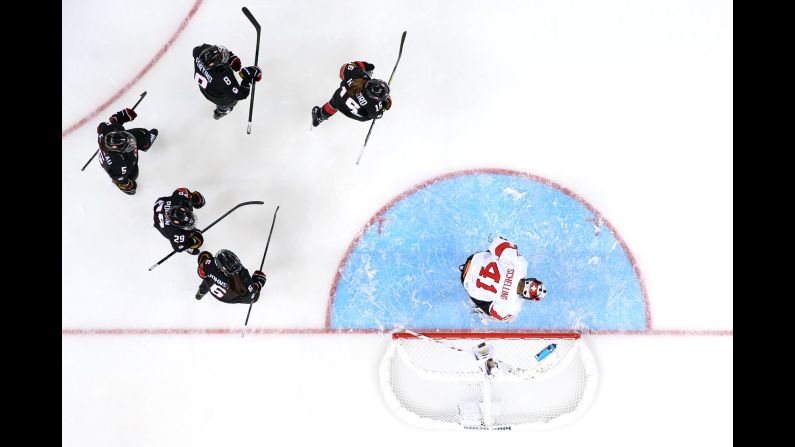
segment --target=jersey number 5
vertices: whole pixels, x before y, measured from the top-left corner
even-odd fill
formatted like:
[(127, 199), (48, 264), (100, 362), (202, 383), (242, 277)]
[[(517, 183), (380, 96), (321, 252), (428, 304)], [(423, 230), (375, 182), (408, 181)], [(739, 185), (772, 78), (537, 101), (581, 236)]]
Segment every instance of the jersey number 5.
[(226, 291), (225, 289), (217, 284), (213, 284), (210, 288), (210, 292), (215, 296), (219, 298), (221, 298), (225, 295)]
[[(480, 277), (490, 279), (494, 281), (494, 283), (499, 283), (501, 278), (496, 262), (491, 262), (484, 267), (480, 269), (479, 274)], [(487, 290), (493, 293), (497, 293), (497, 290), (495, 286), (483, 283), (479, 278), (476, 281), (476, 286), (485, 290)]]

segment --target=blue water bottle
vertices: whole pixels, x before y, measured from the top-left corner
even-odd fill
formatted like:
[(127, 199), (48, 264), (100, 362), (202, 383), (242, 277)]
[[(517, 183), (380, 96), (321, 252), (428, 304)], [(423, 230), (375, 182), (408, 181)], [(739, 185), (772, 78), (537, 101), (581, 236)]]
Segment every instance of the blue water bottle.
[(535, 355), (536, 359), (536, 360), (540, 362), (541, 361), (550, 354), (556, 349), (556, 344), (552, 343)]

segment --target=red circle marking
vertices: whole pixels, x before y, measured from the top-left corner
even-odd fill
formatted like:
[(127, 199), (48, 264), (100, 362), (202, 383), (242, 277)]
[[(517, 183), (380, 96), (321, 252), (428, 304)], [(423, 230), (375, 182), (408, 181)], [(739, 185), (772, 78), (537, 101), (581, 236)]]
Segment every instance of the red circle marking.
[(331, 330), (331, 313), (336, 292), (341, 273), (346, 265), (352, 252), (366, 232), (373, 224), (381, 221), (383, 214), (400, 201), (420, 190), (430, 185), (452, 178), (471, 175), (484, 174), (498, 174), (524, 177), (556, 189), (576, 200), (592, 212), (594, 216), (600, 216), (601, 222), (610, 229), (628, 257), (639, 282), (644, 302), (647, 330), (652, 330), (652, 318), (646, 288), (641, 273), (633, 255), (624, 241), (609, 221), (605, 218), (590, 204), (574, 192), (552, 181), (539, 176), (522, 172), (504, 169), (473, 169), (449, 173), (427, 180), (418, 184), (398, 195), (385, 205), (363, 226), (349, 246), (337, 269), (329, 295), (329, 299), (326, 310), (325, 326), (327, 330)]
[(64, 138), (100, 114), (105, 109), (127, 92), (158, 62), (175, 41), (181, 34), (197, 11), (203, 0), (196, 0), (188, 14), (182, 21), (178, 28), (150, 61), (146, 65), (142, 70), (141, 70), (128, 82), (109, 99), (102, 104), (89, 114), (64, 130), (62, 132), (62, 139)]

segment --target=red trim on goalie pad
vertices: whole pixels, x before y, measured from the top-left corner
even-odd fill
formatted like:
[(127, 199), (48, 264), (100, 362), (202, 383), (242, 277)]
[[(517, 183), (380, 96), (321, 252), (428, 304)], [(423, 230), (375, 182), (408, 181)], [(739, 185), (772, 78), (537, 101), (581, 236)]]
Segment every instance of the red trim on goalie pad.
[[(577, 333), (553, 332), (429, 332), (419, 333), (418, 334), (431, 338), (443, 338), (452, 339), (456, 338), (469, 339), (478, 339), (482, 338), (487, 339), (507, 338), (508, 339), (521, 339), (525, 338), (530, 339), (553, 338), (566, 339), (579, 339), (581, 336)], [(402, 332), (392, 334), (392, 339), (399, 339), (420, 338), (410, 333)]]
[(503, 320), (508, 316), (504, 317), (500, 315), (495, 311), (493, 307), (493, 303), (492, 303), (489, 308), (489, 314), (493, 317), (499, 320)]
[(509, 242), (503, 242), (496, 247), (495, 252), (495, 253), (497, 257), (501, 257), (502, 254), (505, 249), (514, 248), (515, 248), (515, 246)]

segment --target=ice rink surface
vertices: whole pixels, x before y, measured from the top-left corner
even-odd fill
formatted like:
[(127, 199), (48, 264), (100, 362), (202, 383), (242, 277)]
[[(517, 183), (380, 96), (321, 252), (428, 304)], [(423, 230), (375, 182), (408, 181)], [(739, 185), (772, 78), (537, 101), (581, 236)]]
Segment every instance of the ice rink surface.
[[(351, 2), (93, 1), (62, 2), (63, 354), (63, 446), (290, 445), (313, 443), (360, 445), (573, 445), (731, 445), (733, 441), (733, 341), (733, 322), (732, 169), (733, 83), (733, 5), (719, 1), (655, 1)], [(398, 420), (385, 405), (378, 386), (377, 366), (390, 338), (382, 333), (328, 333), (327, 315), (337, 275), (351, 245), (382, 208), (399, 195), (433, 178), (467, 170), (510, 170), (546, 179), (576, 194), (606, 218), (631, 253), (647, 296), (649, 332), (585, 335), (601, 373), (596, 398), (585, 416), (564, 428), (537, 432), (434, 432), (415, 429)], [(275, 207), (281, 207), (264, 267), (269, 280), (250, 317), (251, 335), (239, 337), (248, 306), (193, 299), (198, 282), (194, 257), (178, 254), (150, 273), (147, 268), (171, 250), (150, 223), (154, 200), (182, 186), (203, 192), (208, 204), (197, 212), (201, 228), (241, 201), (262, 200), (266, 205), (241, 208), (207, 233), (205, 249), (232, 248), (252, 272), (259, 265)], [(256, 32), (239, 9), (246, 5), (262, 24), (259, 64), (265, 74), (256, 91), (252, 133), (247, 136), (248, 99), (219, 122), (193, 80), (191, 49), (202, 43), (223, 44), (240, 56), (245, 66), (253, 63)], [(389, 79), (402, 31), (408, 31), (403, 56), (391, 86), (395, 105), (376, 125), (360, 165), (354, 164), (369, 126), (338, 114), (310, 132), (310, 109), (327, 101), (338, 85), (340, 64), (362, 59), (376, 64), (375, 77)], [(96, 149), (96, 125), (116, 111), (132, 105), (144, 90), (148, 92), (131, 127), (159, 128), (160, 136), (151, 150), (140, 155), (137, 195), (119, 193), (95, 160), (83, 173), (79, 170)], [(468, 234), (474, 247), (488, 233), (487, 222), (528, 237), (521, 215), (484, 215), (481, 222), (449, 221), (435, 207), (404, 207), (402, 214), (424, 221), (448, 244), (451, 234)], [(379, 327), (370, 314), (362, 313), (361, 327)], [(445, 280), (439, 294), (449, 296), (456, 283)]]

